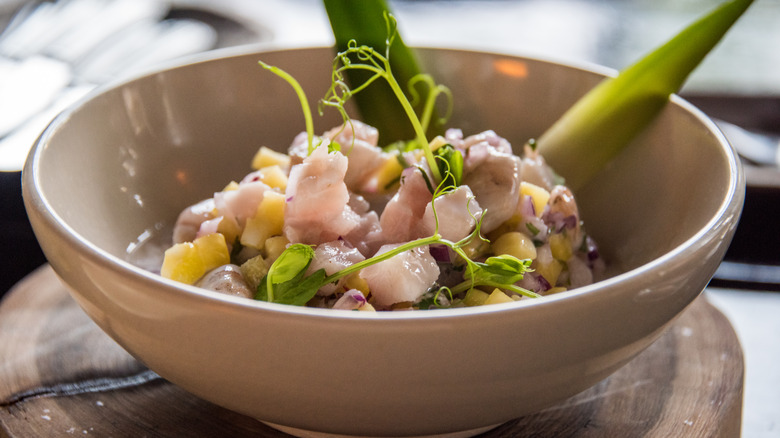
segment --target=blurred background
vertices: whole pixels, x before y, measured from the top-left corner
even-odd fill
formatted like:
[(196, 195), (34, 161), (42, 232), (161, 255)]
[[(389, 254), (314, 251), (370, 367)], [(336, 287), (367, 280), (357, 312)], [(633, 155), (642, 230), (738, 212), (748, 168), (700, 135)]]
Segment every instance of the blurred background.
[[(94, 88), (177, 58), (199, 52), (247, 44), (286, 45), (329, 45), (332, 41), (328, 20), (319, 0), (92, 0), (27, 1), (0, 0), (0, 207), (0, 294), (45, 261), (28, 224), (21, 197), (20, 172), (30, 146), (52, 116)], [(572, 63), (596, 63), (620, 70), (718, 4), (720, 0), (398, 0), (390, 2), (408, 44), (470, 48), (531, 55)], [(714, 118), (763, 134), (780, 135), (780, 0), (758, 0), (689, 80), (681, 94)], [(773, 228), (780, 218), (780, 176), (772, 148), (745, 153), (748, 170), (748, 194), (746, 210), (727, 260), (714, 281), (729, 285), (775, 288), (780, 281), (780, 233)]]

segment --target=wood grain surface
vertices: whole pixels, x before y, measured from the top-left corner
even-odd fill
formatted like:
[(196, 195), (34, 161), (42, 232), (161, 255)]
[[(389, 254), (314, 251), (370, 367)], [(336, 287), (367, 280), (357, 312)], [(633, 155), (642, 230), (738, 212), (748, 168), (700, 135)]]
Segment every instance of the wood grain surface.
[[(81, 311), (49, 267), (44, 267), (30, 275), (5, 296), (0, 309), (0, 437), (23, 437), (93, 436), (102, 437), (278, 437), (289, 436), (258, 421), (216, 406), (191, 395), (148, 370), (111, 340)], [(728, 320), (700, 296), (657, 342), (622, 369), (590, 389), (552, 408), (508, 422), (482, 435), (486, 437), (697, 437), (740, 436), (743, 378), (743, 356), (738, 340)]]

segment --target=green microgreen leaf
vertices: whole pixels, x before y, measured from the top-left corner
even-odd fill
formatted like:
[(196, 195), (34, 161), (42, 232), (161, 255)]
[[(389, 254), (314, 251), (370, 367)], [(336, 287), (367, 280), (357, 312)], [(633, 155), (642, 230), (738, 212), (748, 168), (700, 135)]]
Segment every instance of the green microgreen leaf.
[(437, 164), (439, 168), (440, 174), (444, 176), (442, 183), (446, 186), (450, 186), (457, 187), (461, 185), (463, 173), (463, 156), (461, 152), (457, 150), (450, 144), (447, 144), (435, 150), (434, 154), (437, 159)]
[(464, 278), (479, 284), (511, 284), (520, 281), (523, 277), (530, 269), (531, 260), (521, 260), (513, 256), (506, 254), (490, 257), (484, 263), (478, 262), (474, 264), (480, 268), (474, 271), (466, 272)]
[(314, 249), (308, 245), (297, 243), (289, 246), (272, 265), (269, 270), (269, 281), (274, 284), (278, 284), (289, 281), (296, 277), (301, 272), (305, 272), (314, 256)]
[(322, 268), (305, 278), (305, 274), (315, 254), (312, 246), (301, 244), (292, 244), (274, 261), (265, 277), (259, 284), (255, 299), (282, 304), (305, 305), (315, 294), (322, 285), (322, 281), (327, 275)]
[(327, 275), (324, 269), (321, 269), (304, 278), (303, 272), (290, 281), (273, 286), (273, 297), (269, 299), (267, 284), (264, 280), (258, 287), (258, 292), (255, 298), (259, 300), (289, 305), (304, 306), (314, 297), (321, 286), (323, 280)]

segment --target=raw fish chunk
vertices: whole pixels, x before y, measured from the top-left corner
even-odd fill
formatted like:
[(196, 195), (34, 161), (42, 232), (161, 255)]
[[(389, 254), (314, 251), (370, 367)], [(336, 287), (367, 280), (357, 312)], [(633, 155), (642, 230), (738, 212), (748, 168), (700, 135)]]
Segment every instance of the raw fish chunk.
[[(361, 271), (360, 276), (367, 281), (374, 301), (379, 307), (387, 307), (396, 303), (417, 301), (427, 290), (433, 286), (440, 274), (440, 270), (435, 260), (430, 254), (428, 246), (413, 249), (394, 256), (389, 259), (367, 267)], [(381, 254), (399, 246), (397, 245), (383, 245), (377, 253)]]

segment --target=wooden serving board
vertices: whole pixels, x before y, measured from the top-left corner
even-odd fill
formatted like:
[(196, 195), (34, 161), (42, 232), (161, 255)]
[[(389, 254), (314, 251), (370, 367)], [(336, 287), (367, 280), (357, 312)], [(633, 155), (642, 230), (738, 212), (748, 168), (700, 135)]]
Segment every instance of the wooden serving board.
[[(287, 435), (251, 418), (223, 409), (193, 396), (149, 371), (105, 335), (80, 309), (48, 266), (30, 275), (9, 292), (0, 305), (0, 437), (53, 437), (62, 436), (137, 437), (282, 437)], [(726, 318), (703, 298), (699, 297), (658, 341), (625, 367), (592, 388), (550, 409), (514, 420), (485, 433), (484, 437), (688, 437), (740, 436), (743, 380), (743, 356), (737, 337)]]

